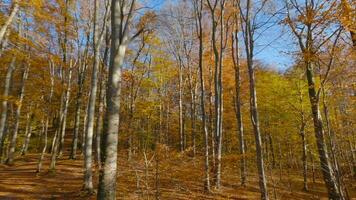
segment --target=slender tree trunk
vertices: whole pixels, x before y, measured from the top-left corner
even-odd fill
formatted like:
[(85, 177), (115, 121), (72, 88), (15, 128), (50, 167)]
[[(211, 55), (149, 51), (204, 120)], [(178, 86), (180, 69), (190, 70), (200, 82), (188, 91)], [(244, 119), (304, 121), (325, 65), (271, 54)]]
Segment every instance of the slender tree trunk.
[[(222, 79), (223, 43), (223, 34), (220, 35), (220, 53), (217, 44), (217, 39), (216, 35), (218, 22), (215, 15), (216, 13), (218, 1), (212, 3), (208, 0), (208, 7), (209, 5), (211, 15), (212, 31), (211, 39), (214, 56), (214, 64), (215, 72), (214, 76), (215, 104), (215, 131), (214, 137), (215, 141), (216, 161), (216, 165), (214, 170), (215, 176), (214, 174), (215, 186), (219, 190), (221, 183), (221, 164), (222, 142), (222, 83), (221, 79)], [(223, 26), (223, 13), (225, 2), (224, 0), (220, 3), (221, 9), (221, 13), (219, 18), (220, 24), (220, 29), (221, 33), (224, 29)]]
[(105, 82), (103, 76), (104, 78), (104, 67), (103, 70), (101, 73), (100, 89), (99, 98), (99, 102), (98, 115), (96, 124), (96, 151), (97, 161), (99, 169), (100, 169), (101, 165), (101, 148), (100, 148), (102, 132), (103, 122), (104, 107), (105, 95)]
[[(57, 154), (58, 150), (59, 142), (59, 134), (60, 130), (58, 127), (53, 137), (52, 145), (51, 160), (49, 170), (50, 172), (54, 172), (55, 171), (56, 161)], [(41, 155), (42, 157), (42, 154)], [(41, 160), (42, 162), (42, 159)]]
[(209, 130), (211, 137), (211, 148), (212, 160), (212, 170), (214, 170), (216, 166), (215, 160), (216, 162), (215, 149), (215, 140), (213, 124), (213, 108), (212, 104), (213, 100), (212, 90), (212, 70), (210, 64), (209, 66), (209, 93), (208, 97), (209, 101), (209, 117), (208, 121), (209, 123)]
[(8, 67), (5, 79), (4, 89), (3, 94), (4, 100), (2, 101), (1, 110), (2, 110), (0, 120), (0, 151), (2, 150), (3, 146), (4, 135), (7, 118), (8, 108), (8, 96), (9, 96), (11, 80), (13, 72), (15, 68), (15, 63), (16, 59), (17, 58), (13, 57), (9, 66)]
[(239, 146), (239, 152), (241, 157), (240, 162), (240, 173), (241, 185), (245, 186), (246, 180), (246, 167), (245, 148), (244, 133), (244, 129), (242, 117), (242, 112), (241, 91), (241, 76), (240, 67), (241, 69), (240, 60), (240, 56), (238, 36), (239, 31), (238, 28), (239, 27), (238, 20), (238, 16), (235, 16), (235, 23), (236, 28), (234, 33), (232, 36), (232, 56), (234, 65), (235, 77), (235, 110), (238, 130)]
[(335, 174), (337, 185), (341, 194), (347, 198), (347, 192), (342, 179), (342, 174), (340, 170), (339, 163), (337, 156), (337, 152), (338, 148), (337, 143), (337, 139), (332, 129), (331, 124), (329, 117), (329, 113), (328, 106), (326, 100), (325, 88), (322, 85), (321, 92), (322, 90), (323, 108), (327, 132), (328, 139), (329, 143), (331, 160), (332, 164), (332, 168)]
[[(85, 147), (86, 127), (87, 129), (86, 123), (87, 125), (87, 116), (90, 98), (88, 98), (86, 104), (85, 110), (83, 111), (85, 111), (83, 121), (83, 129), (81, 139), (81, 152), (84, 156)], [(88, 93), (88, 96), (90, 96), (90, 90)]]
[[(7, 34), (5, 34), (8, 29), (10, 25), (14, 19), (19, 10), (19, 7), (18, 0), (14, 0), (13, 2), (13, 6), (11, 11), (10, 14), (10, 15), (5, 22), (5, 23), (2, 27), (1, 25), (0, 32), (0, 44), (2, 44), (5, 36)], [(0, 50), (1, 52), (1, 48)]]
[[(93, 192), (92, 173), (92, 159), (93, 161), (92, 155), (93, 149), (92, 145), (94, 133), (95, 109), (96, 100), (98, 84), (98, 78), (100, 62), (100, 53), (101, 43), (103, 39), (104, 31), (106, 24), (105, 25), (106, 19), (106, 14), (104, 20), (104, 24), (101, 33), (99, 32), (98, 23), (99, 1), (95, 0), (94, 17), (94, 36), (93, 40), (94, 56), (93, 68), (92, 72), (91, 85), (91, 89), (89, 99), (89, 103), (87, 115), (88, 115), (87, 120), (86, 128), (85, 147), (85, 152), (84, 156), (85, 160), (84, 165), (85, 172), (84, 177), (84, 189), (89, 191), (90, 193)], [(100, 139), (100, 134), (99, 137)]]
[(31, 110), (31, 106), (29, 106), (29, 110), (30, 110), (27, 115), (27, 120), (25, 134), (25, 138), (23, 146), (22, 145), (21, 155), (25, 155), (27, 152), (30, 141), (30, 140), (32, 133), (32, 123), (34, 116)]
[(15, 124), (13, 132), (10, 143), (8, 155), (7, 164), (12, 165), (14, 160), (14, 156), (16, 147), (17, 137), (19, 126), (21, 113), (22, 103), (24, 98), (25, 92), (25, 83), (27, 79), (29, 71), (29, 66), (27, 65), (22, 75), (21, 87), (19, 97), (16, 113), (15, 120)]
[(48, 130), (49, 120), (49, 116), (47, 116), (46, 119), (45, 123), (44, 138), (44, 142), (43, 140), (44, 145), (43, 145), (41, 153), (39, 159), (37, 166), (36, 174), (37, 173), (39, 173), (41, 171), (42, 167), (42, 162), (44, 158), (45, 153), (46, 153), (48, 142)]
[[(61, 156), (63, 152), (64, 144), (64, 140), (66, 132), (66, 121), (69, 101), (71, 89), (71, 85), (72, 65), (72, 60), (70, 61), (69, 65), (69, 71), (67, 79), (67, 83), (64, 83), (65, 77), (64, 79), (64, 75), (65, 67), (67, 67), (67, 53), (68, 31), (68, 8), (69, 0), (65, 0), (65, 2), (63, 14), (64, 19), (63, 23), (64, 27), (64, 33), (63, 42), (59, 41), (62, 48), (63, 53), (63, 57), (62, 61), (63, 65), (61, 66), (62, 74), (62, 84), (65, 85), (66, 90), (62, 93), (63, 97), (63, 106), (63, 110), (60, 110), (61, 114), (60, 115), (61, 122), (60, 120), (60, 132), (58, 133), (59, 141), (58, 149), (59, 153), (58, 152), (59, 156)], [(54, 153), (57, 154), (57, 151)]]
[(323, 121), (321, 117), (319, 106), (319, 102), (317, 99), (317, 93), (315, 88), (315, 84), (313, 68), (312, 63), (306, 61), (306, 72), (308, 84), (309, 99), (310, 99), (312, 115), (313, 116), (314, 128), (317, 145), (322, 172), (325, 184), (328, 190), (329, 198), (332, 199), (345, 199), (343, 196), (342, 191), (340, 191), (336, 178), (331, 165), (327, 150), (325, 143), (323, 125)]
[(55, 132), (55, 134), (52, 143), (52, 151), (50, 167), (50, 171), (55, 171), (56, 161), (56, 160), (58, 153), (60, 157), (61, 153), (64, 143), (65, 132), (66, 126), (66, 119), (68, 110), (70, 94), (71, 90), (71, 86), (72, 68), (73, 63), (72, 59), (70, 62), (69, 71), (67, 79), (67, 87), (65, 91), (64, 96), (61, 107), (63, 107), (63, 109), (60, 108), (60, 111), (59, 126)]
[[(76, 103), (74, 129), (73, 138), (71, 148), (70, 159), (76, 159), (77, 150), (79, 133), (80, 125), (81, 106), (82, 104), (83, 85), (83, 79), (84, 73), (83, 71), (80, 71), (78, 75), (78, 91), (76, 99)], [(85, 65), (84, 63), (83, 65)]]
[(252, 60), (251, 60), (247, 62), (251, 64), (248, 64), (249, 73), (250, 85), (250, 105), (251, 119), (255, 136), (257, 165), (259, 176), (259, 181), (261, 193), (261, 199), (265, 200), (269, 199), (267, 191), (267, 181), (265, 176), (264, 167), (263, 155), (262, 148), (262, 144), (259, 126), (259, 119), (257, 107), (257, 98), (255, 84), (255, 78), (254, 71), (252, 65)]
[(67, 116), (69, 104), (70, 97), (71, 91), (71, 86), (72, 80), (71, 82), (72, 74), (72, 67), (73, 61), (71, 61), (69, 71), (66, 90), (64, 100), (64, 107), (62, 121), (61, 131), (60, 135), (59, 154), (60, 157), (63, 153), (64, 145), (64, 140), (66, 132), (66, 126)]
[(135, 0), (126, 3), (122, 0), (112, 0), (111, 9), (111, 28), (112, 32), (111, 37), (111, 48), (109, 72), (107, 86), (106, 99), (107, 103), (103, 128), (102, 149), (102, 166), (99, 177), (99, 189), (97, 199), (108, 199), (112, 200), (116, 199), (117, 164), (117, 152), (118, 136), (120, 113), (121, 76), (121, 70), (124, 60), (127, 47), (131, 39), (128, 35), (128, 28), (133, 12)]
[[(251, 17), (252, 19), (251, 13), (252, 11), (251, 0), (247, 0), (246, 5), (245, 16), (243, 20), (242, 18), (244, 29), (243, 33), (244, 37), (245, 49), (247, 57), (247, 62), (249, 82), (250, 98), (250, 110), (251, 120), (255, 138), (256, 150), (256, 157), (259, 179), (259, 183), (261, 195), (261, 200), (268, 200), (269, 198), (267, 188), (267, 182), (264, 169), (264, 162), (262, 146), (261, 135), (259, 121), (259, 117), (257, 104), (257, 100), (255, 75), (253, 59), (254, 59), (254, 40), (253, 36), (254, 32), (254, 28), (251, 22)], [(239, 5), (241, 11), (241, 5)]]
[[(195, 157), (196, 153), (196, 124), (195, 120), (196, 112), (196, 103), (195, 101), (196, 97), (195, 90), (196, 86), (192, 87), (193, 85), (194, 84), (190, 83), (191, 89), (190, 87), (191, 93), (190, 111), (191, 125), (191, 129), (192, 143), (193, 157)], [(189, 78), (192, 79), (192, 77)]]
[(181, 152), (184, 151), (184, 130), (183, 113), (183, 99), (182, 101), (183, 95), (183, 90), (182, 92), (183, 84), (183, 71), (182, 67), (183, 68), (181, 59), (179, 59), (179, 125), (180, 143), (180, 150)]
[(302, 153), (303, 171), (303, 189), (304, 191), (308, 191), (307, 176), (307, 145), (305, 133), (305, 126), (303, 121), (300, 129), (300, 133), (302, 140)]
[(204, 80), (203, 59), (204, 48), (203, 37), (202, 17), (203, 5), (203, 0), (195, 0), (194, 2), (194, 6), (196, 15), (197, 29), (197, 33), (199, 41), (199, 71), (200, 95), (200, 102), (202, 117), (202, 125), (204, 137), (205, 153), (204, 158), (204, 171), (205, 169), (204, 176), (204, 191), (209, 192), (210, 190), (210, 186), (209, 165), (209, 134), (207, 124), (205, 105), (205, 91)]

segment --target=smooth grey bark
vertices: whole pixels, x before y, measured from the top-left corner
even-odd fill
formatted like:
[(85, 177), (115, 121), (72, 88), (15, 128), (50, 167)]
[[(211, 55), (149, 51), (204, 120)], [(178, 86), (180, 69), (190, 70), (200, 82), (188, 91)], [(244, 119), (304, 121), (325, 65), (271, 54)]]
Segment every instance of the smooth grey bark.
[(215, 0), (215, 3), (213, 7), (211, 5), (209, 0), (208, 2), (211, 10), (212, 24), (212, 40), (211, 40), (213, 48), (214, 58), (214, 68), (215, 72), (214, 77), (214, 101), (215, 105), (214, 106), (215, 113), (214, 130), (214, 135), (212, 139), (213, 140), (214, 140), (215, 147), (214, 151), (217, 155), (215, 156), (214, 163), (215, 161), (214, 170), (214, 179), (215, 187), (219, 189), (219, 182), (220, 178), (217, 176), (221, 176), (219, 174), (219, 164), (218, 160), (219, 154), (218, 156), (219, 143), (220, 127), (220, 103), (219, 84), (218, 80), (219, 74), (219, 59), (220, 57), (216, 43), (217, 22), (215, 18), (215, 13), (218, 1), (219, 0)]
[[(77, 84), (78, 90), (76, 98), (75, 117), (74, 123), (73, 136), (71, 145), (71, 149), (69, 157), (69, 159), (76, 159), (77, 155), (78, 144), (80, 128), (81, 113), (82, 109), (83, 99), (83, 95), (84, 85), (86, 77), (86, 73), (89, 59), (88, 59), (90, 43), (90, 33), (91, 25), (88, 25), (88, 27), (86, 30), (86, 43), (84, 52), (82, 54), (78, 49), (78, 53), (77, 55), (78, 59), (77, 78)], [(77, 45), (80, 46), (80, 36), (78, 36), (77, 41)], [(83, 125), (86, 126), (86, 124)]]
[[(224, 31), (224, 16), (225, 0), (220, 0), (220, 15), (218, 21), (216, 18), (216, 14), (217, 8), (219, 1), (215, 0), (213, 4), (208, 0), (207, 2), (210, 10), (212, 27), (212, 31), (211, 39), (214, 56), (214, 66), (215, 70), (214, 79), (215, 100), (214, 98), (215, 106), (215, 121), (214, 140), (215, 138), (216, 165), (214, 170), (215, 176), (214, 174), (215, 186), (218, 190), (221, 185), (221, 171), (222, 137), (222, 126), (223, 100), (222, 95), (223, 97), (222, 78), (223, 56), (224, 47), (223, 43), (224, 39), (224, 34), (222, 34)], [(217, 41), (217, 27), (219, 22), (220, 24), (220, 32), (221, 32), (219, 40), (220, 45), (220, 49), (218, 48)]]
[(68, 38), (68, 21), (69, 11), (68, 13), (69, 8), (68, 3), (69, 5), (69, 0), (65, 0), (63, 15), (64, 19), (63, 24), (64, 32), (63, 41), (64, 42), (60, 41), (59, 42), (62, 48), (63, 54), (63, 58), (62, 60), (63, 64), (61, 67), (62, 80), (62, 84), (65, 86), (65, 90), (63, 91), (62, 96), (63, 101), (60, 103), (63, 103), (63, 110), (60, 110), (60, 132), (58, 133), (59, 143), (58, 152), (59, 150), (59, 156), (61, 156), (63, 152), (64, 145), (64, 141), (66, 130), (66, 121), (69, 101), (71, 89), (71, 82), (72, 68), (73, 60), (70, 60), (69, 66), (69, 70), (67, 78), (67, 82), (65, 84), (65, 79), (64, 75), (65, 73), (65, 69), (68, 65), (67, 60), (68, 54), (67, 56)]
[[(301, 123), (300, 131), (300, 135), (302, 140), (302, 153), (303, 171), (303, 189), (304, 191), (308, 191), (307, 173), (307, 144), (305, 132), (305, 122), (303, 121)], [(304, 116), (301, 116), (303, 120), (304, 120)]]
[(313, 114), (314, 129), (317, 145), (319, 156), (321, 168), (323, 176), (328, 192), (329, 198), (334, 199), (344, 199), (343, 195), (339, 189), (335, 175), (332, 168), (326, 147), (325, 143), (324, 134), (323, 121), (321, 117), (319, 106), (317, 99), (317, 93), (315, 88), (315, 84), (313, 68), (312, 63), (308, 62), (306, 64), (306, 70), (308, 85), (308, 90), (311, 106), (312, 116)]
[(21, 151), (21, 155), (25, 155), (27, 152), (30, 141), (30, 140), (32, 133), (32, 123), (34, 116), (31, 109), (31, 104), (29, 107), (29, 110), (26, 117), (26, 123), (25, 138)]
[(42, 162), (44, 158), (45, 153), (46, 153), (48, 142), (48, 132), (49, 118), (50, 117), (46, 116), (45, 126), (44, 130), (43, 143), (44, 143), (42, 149), (37, 166), (36, 173), (39, 173), (41, 170), (42, 166)]
[(192, 49), (188, 50), (186, 48), (187, 45), (183, 45), (185, 46), (185, 52), (187, 60), (187, 65), (189, 73), (188, 74), (188, 78), (190, 94), (190, 108), (191, 130), (191, 145), (193, 152), (193, 157), (195, 157), (196, 153), (196, 94), (197, 84), (193, 77), (195, 73), (194, 73), (192, 64), (191, 63), (190, 53)]
[(329, 109), (327, 104), (325, 90), (324, 86), (323, 84), (321, 88), (322, 95), (323, 109), (325, 120), (326, 128), (328, 139), (328, 143), (330, 155), (330, 161), (336, 178), (338, 189), (343, 193), (344, 193), (346, 199), (348, 199), (348, 194), (346, 188), (343, 183), (342, 174), (339, 165), (339, 161), (337, 155), (338, 150), (337, 139), (332, 129), (330, 120), (329, 115)]
[[(14, 19), (19, 10), (19, 5), (18, 0), (14, 0), (13, 3), (12, 9), (10, 13), (10, 15), (5, 22), (5, 23), (2, 27), (1, 25), (0, 32), (0, 44), (2, 44), (7, 31), (10, 25)], [(1, 48), (0, 50), (1, 52)]]
[[(328, 191), (328, 195), (330, 199), (346, 199), (341, 188), (340, 184), (337, 179), (338, 172), (335, 172), (331, 164), (328, 151), (325, 142), (325, 134), (323, 120), (320, 111), (319, 103), (320, 93), (320, 89), (318, 90), (315, 85), (314, 68), (314, 61), (310, 58), (316, 55), (319, 47), (315, 42), (315, 27), (314, 20), (309, 20), (302, 23), (303, 29), (297, 29), (295, 23), (291, 20), (290, 11), (290, 5), (287, 4), (287, 10), (288, 24), (292, 32), (296, 36), (301, 51), (304, 55), (308, 55), (303, 57), (307, 81), (309, 98), (313, 120), (314, 128), (314, 132), (316, 140), (320, 163), (321, 169), (323, 176), (324, 181)], [(328, 69), (324, 80), (320, 83), (322, 88), (325, 83), (327, 77), (333, 60), (333, 53), (339, 36), (341, 32), (340, 30), (336, 30), (333, 35), (338, 31), (339, 32), (334, 42), (331, 59), (329, 61)], [(305, 1), (305, 4), (311, 12), (316, 12), (316, 7), (313, 1)], [(300, 9), (297, 5), (293, 5), (295, 9)]]
[[(78, 77), (77, 83), (78, 87), (78, 90), (76, 99), (75, 118), (73, 134), (72, 142), (71, 146), (71, 150), (69, 158), (72, 159), (76, 159), (77, 153), (78, 144), (78, 140), (80, 128), (80, 123), (82, 107), (82, 101), (83, 101), (82, 97), (84, 88), (84, 84), (86, 75), (87, 65), (87, 57), (89, 42), (88, 42), (84, 56), (84, 61), (81, 61), (81, 58), (79, 58)], [(87, 40), (88, 41), (89, 41), (89, 35), (88, 33)]]
[(5, 79), (3, 95), (4, 99), (2, 102), (1, 108), (0, 127), (0, 149), (2, 149), (3, 140), (7, 118), (8, 108), (8, 99), (7, 99), (9, 95), (10, 89), (11, 80), (13, 72), (15, 69), (15, 63), (16, 59), (17, 58), (13, 57), (9, 66), (8, 67)]
[(66, 89), (65, 89), (61, 107), (60, 112), (59, 127), (56, 131), (53, 139), (52, 146), (52, 151), (50, 167), (50, 171), (54, 171), (55, 169), (56, 163), (56, 159), (58, 154), (61, 155), (61, 149), (63, 148), (66, 126), (66, 119), (68, 110), (70, 94), (71, 90), (71, 83), (73, 64), (73, 60), (70, 60), (69, 66), (69, 70), (67, 78)]
[(202, 18), (203, 4), (203, 0), (195, 0), (193, 1), (197, 28), (197, 34), (199, 41), (199, 72), (200, 96), (200, 102), (202, 117), (202, 124), (204, 139), (205, 150), (204, 155), (204, 189), (206, 192), (210, 191), (209, 158), (209, 134), (207, 126), (206, 112), (205, 107), (205, 92), (203, 68), (203, 54), (204, 50), (203, 35)]
[(99, 83), (100, 81), (99, 99), (98, 114), (96, 122), (96, 153), (97, 161), (99, 169), (101, 168), (101, 147), (100, 149), (102, 131), (103, 123), (104, 106), (105, 96), (105, 89), (104, 68), (102, 68), (101, 77)]
[(50, 172), (54, 172), (55, 171), (56, 161), (57, 154), (58, 150), (59, 142), (59, 131), (60, 133), (59, 127), (55, 132), (54, 137), (53, 135), (52, 147), (51, 156), (51, 160), (49, 170)]
[(269, 198), (267, 188), (267, 182), (265, 174), (264, 166), (264, 162), (261, 137), (259, 117), (257, 103), (256, 84), (254, 66), (253, 60), (254, 58), (254, 36), (255, 28), (253, 24), (256, 23), (253, 21), (258, 13), (252, 16), (252, 4), (251, 0), (247, 0), (244, 10), (240, 2), (239, 5), (241, 24), (243, 35), (244, 40), (248, 71), (249, 82), (250, 100), (250, 112), (252, 125), (255, 138), (256, 152), (256, 157), (259, 180), (259, 184), (261, 195), (261, 200), (268, 200)]
[[(49, 122), (51, 117), (52, 111), (49, 105), (48, 107), (47, 105), (47, 114), (45, 123), (44, 138), (44, 143), (39, 159), (36, 172), (39, 173), (41, 170), (42, 166), (42, 162), (44, 158), (44, 156), (47, 150), (48, 140), (48, 132)], [(50, 79), (50, 84), (51, 82), (50, 88), (50, 92), (49, 97), (48, 104), (51, 105), (52, 101), (53, 94), (54, 90), (54, 65), (51, 59), (49, 63)], [(54, 140), (55, 142), (55, 137)]]
[(66, 126), (67, 116), (69, 104), (70, 97), (71, 91), (71, 86), (72, 80), (71, 82), (72, 76), (72, 62), (71, 60), (70, 66), (67, 83), (66, 85), (66, 89), (64, 99), (63, 113), (62, 116), (60, 137), (59, 152), (59, 156), (61, 156), (63, 152), (64, 146), (64, 140), (66, 132)]
[(240, 174), (241, 184), (243, 187), (246, 183), (246, 175), (247, 177), (246, 171), (245, 144), (244, 133), (244, 129), (242, 117), (242, 112), (241, 89), (241, 68), (240, 61), (239, 38), (238, 36), (239, 32), (239, 24), (238, 19), (239, 19), (237, 14), (235, 14), (235, 29), (233, 34), (232, 35), (232, 51), (231, 49), (234, 67), (235, 77), (235, 98), (234, 100), (236, 117), (238, 130), (239, 145), (240, 157), (241, 155), (240, 162)]
[(213, 113), (213, 105), (212, 107), (213, 101), (213, 86), (212, 80), (213, 74), (211, 65), (209, 65), (209, 90), (208, 94), (209, 110), (208, 125), (209, 123), (209, 132), (211, 136), (210, 138), (211, 146), (211, 154), (212, 160), (211, 158), (212, 165), (212, 169), (215, 169), (216, 165), (215, 146), (215, 139), (213, 127), (214, 120)]
[(183, 65), (181, 60), (179, 56), (179, 73), (178, 71), (179, 81), (178, 85), (179, 89), (179, 126), (180, 144), (180, 150), (181, 152), (184, 151), (185, 147), (184, 138), (184, 130), (183, 113), (183, 99), (182, 101), (183, 95), (183, 90), (182, 92), (183, 84)]
[(91, 82), (91, 86), (89, 99), (89, 103), (87, 115), (86, 133), (85, 137), (84, 170), (84, 189), (90, 192), (93, 192), (92, 173), (92, 161), (93, 159), (92, 154), (93, 150), (92, 146), (94, 133), (95, 109), (96, 100), (98, 84), (98, 77), (100, 62), (100, 52), (99, 52), (101, 45), (102, 39), (103, 41), (104, 30), (106, 26), (106, 13), (104, 19), (104, 23), (101, 33), (98, 27), (98, 17), (99, 1), (95, 0), (94, 17), (94, 35), (93, 39), (94, 57), (92, 73)]
[(103, 60), (103, 64), (101, 70), (99, 82), (100, 84), (99, 102), (98, 111), (98, 115), (96, 123), (96, 152), (98, 167), (100, 171), (102, 165), (101, 150), (101, 144), (103, 128), (103, 119), (104, 117), (106, 90), (107, 70), (106, 70), (109, 52), (110, 38), (109, 32), (109, 28), (107, 26), (106, 30), (105, 39), (106, 42)]
[(103, 128), (102, 149), (102, 165), (99, 176), (99, 187), (97, 198), (100, 199), (105, 199), (116, 200), (117, 163), (117, 152), (118, 136), (120, 113), (121, 76), (121, 70), (124, 60), (127, 47), (131, 40), (141, 32), (139, 32), (131, 38), (129, 36), (129, 28), (134, 10), (135, 0), (131, 0), (130, 2), (121, 0), (112, 0), (111, 7), (111, 28), (112, 32), (111, 37), (111, 45), (110, 62), (107, 86), (106, 98), (107, 104)]
[(6, 163), (10, 165), (12, 165), (14, 160), (14, 156), (16, 147), (17, 138), (19, 126), (21, 113), (22, 103), (24, 98), (25, 92), (25, 83), (27, 79), (29, 71), (29, 65), (27, 65), (24, 70), (22, 76), (21, 87), (18, 100), (16, 112), (14, 129), (13, 132), (10, 142), (9, 146), (8, 157)]
[(76, 99), (76, 106), (74, 127), (72, 143), (71, 148), (70, 159), (76, 159), (77, 153), (78, 140), (80, 125), (81, 106), (82, 102), (83, 86), (83, 81), (82, 76), (83, 76), (82, 72), (79, 72), (78, 76), (78, 91)]
[[(81, 137), (81, 154), (84, 155), (85, 147), (85, 138), (86, 132), (87, 116), (89, 115), (87, 115), (89, 104), (90, 97), (89, 99), (88, 97), (86, 104), (84, 111), (85, 111), (83, 119), (83, 129)], [(90, 91), (89, 91), (87, 96), (90, 96)]]

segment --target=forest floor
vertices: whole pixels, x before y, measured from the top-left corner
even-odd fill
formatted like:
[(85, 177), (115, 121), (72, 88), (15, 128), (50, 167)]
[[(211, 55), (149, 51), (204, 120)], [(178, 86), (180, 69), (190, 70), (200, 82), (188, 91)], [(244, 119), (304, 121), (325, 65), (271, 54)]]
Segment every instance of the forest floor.
[[(159, 177), (159, 191), (160, 199), (179, 199), (183, 200), (198, 199), (259, 199), (260, 196), (258, 186), (257, 177), (255, 173), (249, 172), (247, 185), (243, 187), (239, 185), (238, 165), (231, 164), (239, 162), (233, 157), (225, 156), (222, 163), (231, 163), (228, 165), (223, 165), (222, 176), (222, 186), (220, 190), (214, 190), (208, 194), (203, 193), (203, 168), (202, 157), (198, 156), (194, 159), (185, 154), (162, 152), (159, 163), (159, 173), (156, 174), (156, 161), (153, 153), (148, 153), (140, 156), (136, 155), (131, 161), (127, 161), (127, 152), (121, 151), (119, 157), (117, 195), (119, 199), (155, 199), (156, 191), (156, 175)], [(65, 152), (63, 156), (57, 160), (56, 172), (48, 173), (49, 159), (47, 154), (43, 166), (42, 173), (36, 174), (36, 170), (39, 154), (28, 154), (17, 158), (12, 166), (0, 165), (0, 199), (64, 199), (68, 200), (77, 199), (95, 199), (95, 195), (89, 196), (81, 190), (83, 181), (83, 160), (81, 155), (77, 160), (68, 160), (68, 152)], [(280, 180), (279, 170), (275, 169), (271, 178), (271, 170), (267, 170), (269, 193), (271, 199), (295, 200), (293, 199), (327, 199), (327, 194), (322, 180), (318, 176), (314, 184), (310, 179), (308, 192), (302, 191), (302, 175), (291, 172), (283, 172)], [(356, 182), (347, 181), (347, 186), (350, 197), (356, 199)], [(98, 171), (95, 166), (94, 184), (96, 187), (98, 179)]]

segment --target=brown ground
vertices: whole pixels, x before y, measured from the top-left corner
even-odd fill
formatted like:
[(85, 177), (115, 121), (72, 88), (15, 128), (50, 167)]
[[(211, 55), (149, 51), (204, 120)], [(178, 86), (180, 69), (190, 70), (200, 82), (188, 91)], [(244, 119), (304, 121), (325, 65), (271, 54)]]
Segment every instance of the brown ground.
[[(0, 199), (95, 199), (95, 195), (89, 196), (81, 191), (83, 174), (83, 162), (82, 158), (74, 161), (68, 159), (67, 151), (57, 162), (56, 173), (48, 173), (49, 158), (49, 154), (45, 159), (42, 172), (36, 175), (36, 167), (39, 154), (30, 154), (16, 158), (14, 166), (0, 165)], [(183, 200), (198, 199), (259, 199), (258, 184), (254, 174), (250, 173), (247, 186), (243, 187), (239, 185), (238, 166), (231, 163), (239, 163), (233, 156), (226, 156), (222, 163), (230, 163), (228, 168), (223, 166), (222, 183), (222, 188), (218, 191), (214, 190), (209, 194), (202, 193), (203, 183), (203, 166), (200, 157), (193, 159), (188, 156), (175, 153), (162, 152), (160, 158), (159, 177), (160, 195), (161, 199), (179, 199)], [(119, 162), (118, 189), (118, 199), (155, 199), (155, 179), (156, 175), (155, 164), (155, 160), (152, 153), (146, 155), (149, 168), (145, 167), (145, 162), (144, 155), (136, 155), (131, 162), (127, 161), (125, 152), (121, 152)], [(271, 199), (284, 199), (288, 200), (301, 199), (327, 199), (326, 191), (319, 177), (315, 183), (309, 183), (309, 192), (302, 192), (302, 180), (300, 174), (290, 175), (284, 171), (282, 181), (280, 181), (278, 170), (274, 170), (274, 175), (271, 180), (270, 171), (267, 170), (269, 185), (269, 192)], [(351, 184), (348, 180), (348, 189), (350, 196), (356, 198), (356, 183)], [(95, 186), (97, 182), (97, 174), (95, 174), (94, 181)]]

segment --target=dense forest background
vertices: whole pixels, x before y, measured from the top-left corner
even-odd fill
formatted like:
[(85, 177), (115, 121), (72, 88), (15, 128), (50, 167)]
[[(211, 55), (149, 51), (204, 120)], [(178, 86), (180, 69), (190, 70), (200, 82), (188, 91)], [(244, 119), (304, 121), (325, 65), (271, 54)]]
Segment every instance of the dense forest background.
[(142, 0), (0, 0), (0, 98), (0, 198), (31, 199), (262, 199), (356, 199), (355, 73), (356, 45), (356, 4), (351, 0), (169, 0), (164, 1)]

